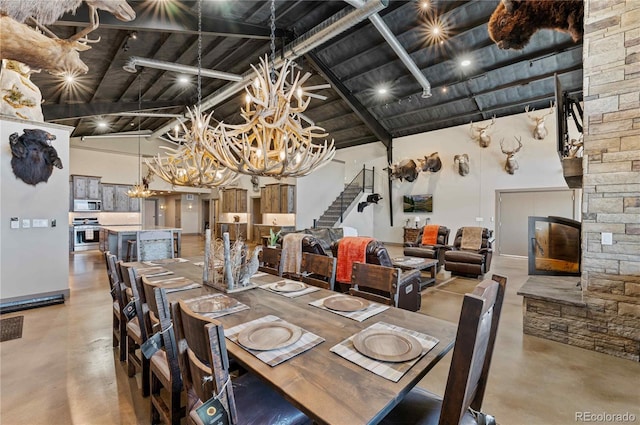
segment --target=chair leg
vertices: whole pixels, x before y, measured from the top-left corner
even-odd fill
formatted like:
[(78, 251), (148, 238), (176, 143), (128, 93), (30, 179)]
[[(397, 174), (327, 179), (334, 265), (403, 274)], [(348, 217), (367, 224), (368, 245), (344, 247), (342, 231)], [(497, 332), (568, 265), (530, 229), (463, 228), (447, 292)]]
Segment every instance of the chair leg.
[(137, 345), (134, 339), (128, 336), (127, 337), (127, 371), (128, 377), (133, 377), (136, 372), (136, 366), (137, 360), (135, 352), (137, 347)]
[(150, 362), (141, 352), (141, 357), (142, 357), (141, 361), (142, 377), (142, 393), (143, 397), (148, 397), (150, 394)]
[(181, 406), (181, 391), (171, 390), (171, 398), (170, 402), (171, 404), (170, 408), (171, 416), (171, 425), (180, 425), (180, 420), (183, 415), (184, 410)]
[(161, 383), (152, 371), (151, 373), (150, 391), (151, 393), (151, 423), (152, 425), (160, 423), (161, 418), (160, 413), (156, 404), (156, 399), (160, 397), (160, 392), (162, 387)]
[(116, 314), (113, 314), (113, 326), (112, 324), (113, 330), (112, 346), (115, 348), (119, 346), (119, 340), (118, 338), (120, 325), (118, 317)]
[(119, 339), (120, 349), (119, 347), (120, 355), (120, 361), (124, 363), (127, 359), (127, 338), (126, 328), (123, 322), (122, 317), (120, 320), (120, 334)]

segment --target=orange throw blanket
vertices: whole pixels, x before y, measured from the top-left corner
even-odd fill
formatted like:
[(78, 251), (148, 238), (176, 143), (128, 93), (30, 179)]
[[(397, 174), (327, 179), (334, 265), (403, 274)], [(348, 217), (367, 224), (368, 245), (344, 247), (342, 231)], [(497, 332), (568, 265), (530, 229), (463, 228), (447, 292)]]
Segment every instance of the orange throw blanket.
[(435, 245), (437, 242), (438, 233), (440, 225), (425, 225), (423, 229), (422, 239), (421, 244), (424, 245)]
[(367, 237), (344, 237), (339, 241), (337, 260), (336, 281), (344, 283), (351, 283), (352, 266), (354, 262), (366, 263), (366, 246), (375, 238)]

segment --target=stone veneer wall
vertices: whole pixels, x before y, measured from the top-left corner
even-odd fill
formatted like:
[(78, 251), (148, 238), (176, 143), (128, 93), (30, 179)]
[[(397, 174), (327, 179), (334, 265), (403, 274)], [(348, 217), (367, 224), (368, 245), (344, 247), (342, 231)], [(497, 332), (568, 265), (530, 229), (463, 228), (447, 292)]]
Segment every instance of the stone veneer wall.
[[(584, 150), (582, 260), (582, 283), (588, 326), (580, 332), (580, 346), (613, 355), (638, 361), (640, 354), (640, 0), (585, 0), (584, 66)], [(613, 232), (613, 245), (601, 245), (601, 232)]]

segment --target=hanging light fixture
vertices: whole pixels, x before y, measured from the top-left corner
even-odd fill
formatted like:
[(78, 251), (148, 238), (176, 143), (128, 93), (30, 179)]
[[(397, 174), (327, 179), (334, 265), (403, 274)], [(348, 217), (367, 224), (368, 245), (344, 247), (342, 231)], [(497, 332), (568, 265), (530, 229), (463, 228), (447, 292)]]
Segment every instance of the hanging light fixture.
[(316, 125), (303, 115), (309, 104), (312, 97), (324, 99), (324, 97), (310, 92), (317, 89), (326, 88), (326, 85), (307, 87), (302, 86), (312, 74), (306, 73), (301, 79), (299, 71), (291, 83), (288, 78), (293, 75), (293, 62), (285, 59), (279, 70), (275, 70), (275, 1), (271, 0), (271, 59), (263, 58), (258, 68), (251, 65), (256, 74), (255, 82), (246, 87), (246, 107), (241, 109), (241, 114), (246, 123), (238, 125), (224, 124), (220, 126), (221, 138), (205, 145), (207, 150), (226, 167), (240, 174), (265, 176), (278, 178), (303, 176), (328, 163), (335, 155), (334, 142), (325, 140), (323, 144), (314, 144), (314, 139), (325, 138), (327, 134), (324, 129)]
[(220, 123), (215, 128), (210, 125), (213, 113), (203, 115), (200, 108), (202, 97), (201, 85), (202, 69), (202, 38), (201, 23), (202, 17), (201, 0), (198, 0), (198, 46), (197, 105), (192, 109), (187, 108), (191, 126), (189, 127), (183, 122), (181, 123), (183, 136), (179, 137), (177, 130), (173, 136), (169, 132), (168, 137), (179, 145), (177, 149), (165, 148), (168, 152), (165, 156), (158, 155), (151, 159), (146, 159), (145, 162), (150, 171), (173, 186), (181, 186), (205, 188), (210, 188), (228, 184), (236, 180), (240, 176), (222, 165), (218, 159), (209, 152), (206, 146), (217, 143), (222, 133)]
[[(131, 198), (148, 198), (156, 194), (149, 190), (148, 186), (152, 175), (148, 174), (145, 178), (142, 178), (141, 169), (142, 156), (141, 155), (141, 116), (138, 116), (137, 124), (138, 124), (138, 165), (138, 182), (132, 186), (132, 188), (127, 191), (127, 195)], [(141, 103), (141, 74), (138, 77), (138, 110), (142, 110)]]

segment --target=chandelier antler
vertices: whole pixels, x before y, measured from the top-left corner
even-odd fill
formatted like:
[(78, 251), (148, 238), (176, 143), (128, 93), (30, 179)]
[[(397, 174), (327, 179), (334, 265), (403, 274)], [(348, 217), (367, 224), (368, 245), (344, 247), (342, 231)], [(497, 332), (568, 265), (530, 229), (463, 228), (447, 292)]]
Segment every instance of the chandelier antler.
[(183, 122), (184, 137), (169, 137), (180, 144), (180, 148), (165, 148), (168, 152), (164, 157), (159, 154), (151, 159), (145, 159), (145, 163), (153, 173), (157, 175), (163, 180), (175, 186), (181, 186), (207, 188), (215, 187), (233, 182), (240, 176), (224, 166), (206, 150), (205, 146), (211, 143), (216, 143), (220, 133), (220, 124), (214, 128), (209, 125), (213, 113), (204, 116), (196, 106), (193, 110), (188, 108), (188, 115), (191, 121), (190, 130)]
[(311, 97), (321, 97), (310, 92), (327, 86), (317, 86), (305, 88), (301, 85), (312, 75), (307, 72), (301, 79), (299, 71), (291, 84), (287, 80), (293, 68), (293, 62), (285, 60), (280, 70), (273, 70), (266, 56), (261, 61), (259, 69), (253, 66), (256, 76), (255, 82), (246, 88), (247, 107), (241, 109), (241, 114), (246, 123), (239, 125), (222, 124), (221, 129), (221, 137), (218, 143), (206, 143), (206, 149), (226, 167), (238, 173), (279, 178), (304, 176), (330, 161), (335, 154), (334, 141), (315, 144), (314, 140), (328, 136), (324, 129), (311, 123), (303, 114), (309, 105)]

